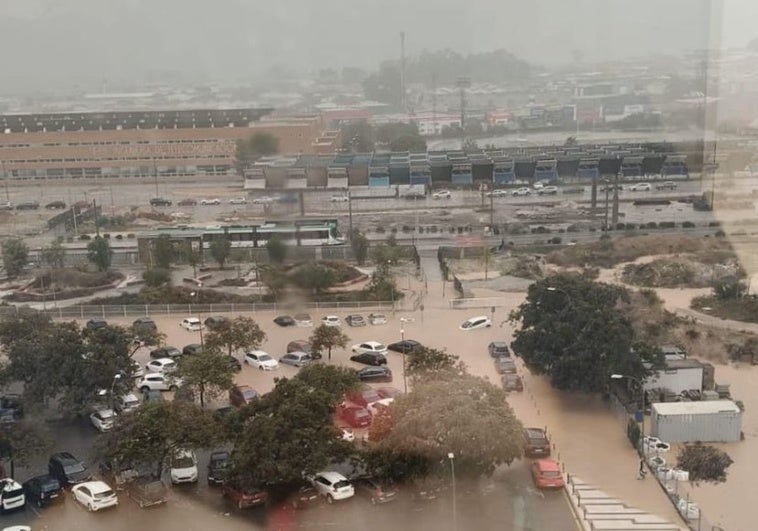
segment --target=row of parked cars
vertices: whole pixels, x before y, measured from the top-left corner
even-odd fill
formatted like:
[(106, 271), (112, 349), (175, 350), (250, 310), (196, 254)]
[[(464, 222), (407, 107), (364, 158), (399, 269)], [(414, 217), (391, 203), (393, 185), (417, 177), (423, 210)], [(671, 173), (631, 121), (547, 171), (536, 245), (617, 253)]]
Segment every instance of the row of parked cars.
[[(274, 323), (281, 327), (288, 327), (292, 326), (301, 327), (312, 327), (314, 322), (310, 314), (306, 313), (297, 313), (292, 316), (288, 315), (282, 315), (278, 316), (273, 319)], [(372, 313), (366, 318), (359, 314), (353, 314), (349, 315), (345, 318), (345, 322), (348, 326), (355, 327), (362, 327), (368, 324), (375, 325), (382, 325), (387, 324), (387, 319), (385, 315), (380, 313)], [(339, 327), (342, 323), (341, 319), (337, 316), (333, 315), (326, 315), (321, 320), (321, 325)]]

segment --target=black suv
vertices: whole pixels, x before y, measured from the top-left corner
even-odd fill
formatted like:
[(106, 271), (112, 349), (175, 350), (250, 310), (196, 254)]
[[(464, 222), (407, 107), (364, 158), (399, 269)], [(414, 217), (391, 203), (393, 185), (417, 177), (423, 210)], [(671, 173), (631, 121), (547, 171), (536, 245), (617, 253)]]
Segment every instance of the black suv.
[(40, 206), (38, 202), (36, 201), (27, 201), (19, 203), (16, 206), (16, 210), (37, 210)]
[(162, 198), (152, 198), (150, 201), (150, 205), (153, 206), (170, 206), (172, 205), (172, 201), (168, 199)]
[(135, 330), (144, 331), (153, 331), (157, 330), (157, 326), (151, 318), (147, 317), (142, 317), (137, 319), (133, 322), (132, 326)]
[(67, 204), (63, 201), (53, 201), (45, 205), (45, 208), (50, 210), (65, 209)]
[(500, 357), (509, 357), (510, 353), (509, 348), (507, 343), (503, 341), (492, 341), (488, 346), (489, 355), (495, 358)]
[(58, 480), (50, 475), (41, 475), (30, 479), (23, 483), (23, 488), (27, 503), (33, 503), (40, 508), (47, 506), (54, 503), (63, 502), (63, 490)]
[(203, 352), (204, 348), (202, 344), (189, 344), (184, 347), (182, 351), (182, 355), (197, 355)]
[(94, 330), (107, 327), (108, 325), (107, 321), (102, 318), (91, 318), (86, 324), (86, 329)]
[(66, 452), (62, 452), (51, 455), (48, 464), (48, 469), (49, 475), (55, 478), (64, 486), (73, 485), (91, 480), (92, 476), (87, 467), (70, 453)]
[(544, 429), (531, 427), (523, 429), (523, 441), (524, 455), (528, 457), (549, 457), (551, 452), (550, 443), (546, 433)]
[(210, 460), (208, 466), (208, 485), (221, 485), (225, 481), (228, 470), (230, 466), (230, 454), (226, 451), (216, 451), (211, 453)]
[(177, 358), (182, 356), (182, 351), (175, 347), (171, 346), (165, 346), (154, 349), (150, 353), (150, 358), (156, 359), (161, 358)]

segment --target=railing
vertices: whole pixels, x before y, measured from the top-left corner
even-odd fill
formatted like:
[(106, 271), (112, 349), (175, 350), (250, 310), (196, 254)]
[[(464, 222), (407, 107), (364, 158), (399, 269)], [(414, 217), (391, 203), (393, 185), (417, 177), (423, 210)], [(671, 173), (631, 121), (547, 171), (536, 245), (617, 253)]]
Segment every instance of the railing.
[[(401, 301), (366, 302), (362, 301), (353, 301), (349, 302), (320, 302), (302, 303), (297, 305), (277, 303), (238, 303), (216, 304), (160, 304), (138, 305), (78, 305), (50, 308), (42, 311), (56, 318), (88, 319), (95, 317), (107, 318), (122, 317), (134, 317), (164, 315), (205, 315), (231, 313), (244, 313), (266, 311), (292, 311), (298, 309), (331, 309), (335, 310), (346, 309), (378, 309), (392, 311), (400, 309)], [(2, 306), (0, 310), (0, 317), (18, 314), (28, 309), (22, 306)]]

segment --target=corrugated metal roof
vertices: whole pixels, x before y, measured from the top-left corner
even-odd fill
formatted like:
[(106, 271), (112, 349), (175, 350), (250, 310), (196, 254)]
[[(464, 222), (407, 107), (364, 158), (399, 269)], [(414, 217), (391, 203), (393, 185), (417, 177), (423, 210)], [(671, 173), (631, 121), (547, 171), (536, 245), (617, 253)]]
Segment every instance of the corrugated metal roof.
[(683, 415), (712, 414), (722, 412), (740, 412), (739, 408), (733, 401), (727, 400), (716, 400), (712, 401), (680, 402), (656, 403), (651, 405), (658, 415), (666, 416), (667, 415)]

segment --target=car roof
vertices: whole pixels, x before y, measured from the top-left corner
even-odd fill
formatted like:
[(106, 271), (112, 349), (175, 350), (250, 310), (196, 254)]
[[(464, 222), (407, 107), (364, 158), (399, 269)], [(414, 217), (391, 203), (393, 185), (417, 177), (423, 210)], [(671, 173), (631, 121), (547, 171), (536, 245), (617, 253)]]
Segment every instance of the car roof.
[(376, 341), (366, 341), (360, 344), (363, 345), (369, 345), (373, 347), (375, 347), (379, 346), (383, 347), (385, 346), (381, 343)]
[(527, 436), (531, 437), (535, 437), (546, 438), (546, 434), (544, 430), (542, 428), (528, 427), (524, 428), (524, 432)]
[(333, 471), (321, 471), (316, 474), (317, 476), (321, 476), (333, 483), (337, 481), (345, 481), (348, 479), (340, 473)]
[(79, 462), (79, 460), (74, 457), (71, 453), (67, 452), (60, 452), (52, 455), (51, 458), (61, 463), (72, 462)]
[(489, 318), (486, 316), (475, 316), (477, 317), (472, 317), (466, 320), (469, 322), (480, 320), (484, 320)]
[(499, 347), (507, 347), (508, 345), (506, 341), (493, 341), (490, 343), (492, 346)]
[(550, 459), (537, 459), (534, 464), (538, 468), (543, 471), (556, 471), (560, 472), (560, 466), (557, 461)]
[(90, 481), (79, 484), (75, 488), (87, 487), (92, 493), (99, 493), (108, 491), (112, 490), (110, 486), (106, 483), (102, 481), (98, 480)]

